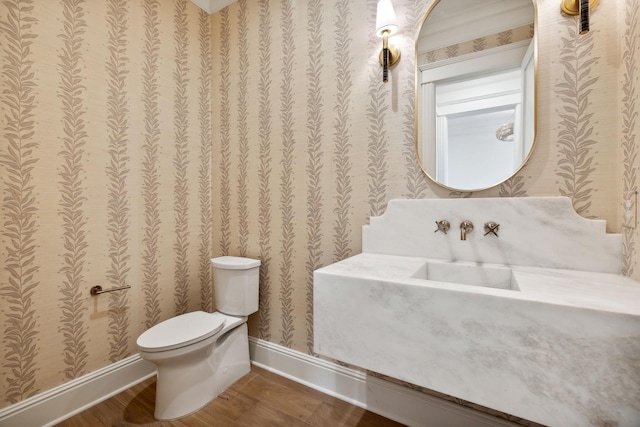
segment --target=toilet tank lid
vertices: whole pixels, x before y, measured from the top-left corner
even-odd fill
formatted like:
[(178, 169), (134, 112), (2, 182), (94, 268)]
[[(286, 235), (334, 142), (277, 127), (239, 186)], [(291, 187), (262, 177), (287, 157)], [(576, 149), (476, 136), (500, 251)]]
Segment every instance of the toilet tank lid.
[(260, 260), (242, 257), (228, 256), (221, 257), (213, 258), (211, 260), (213, 267), (224, 269), (248, 269), (260, 266)]

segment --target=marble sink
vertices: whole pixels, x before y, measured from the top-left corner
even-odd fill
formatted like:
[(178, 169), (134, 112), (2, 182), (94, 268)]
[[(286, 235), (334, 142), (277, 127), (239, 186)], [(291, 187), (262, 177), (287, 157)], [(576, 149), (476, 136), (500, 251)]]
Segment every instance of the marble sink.
[(465, 262), (451, 262), (439, 260), (427, 260), (422, 268), (413, 275), (412, 278), (465, 285), (478, 286), (510, 290), (520, 290), (512, 273), (512, 269), (506, 266)]
[[(383, 217), (371, 218), (371, 224), (363, 228), (363, 253), (314, 271), (314, 350), (320, 354), (385, 375), (548, 426), (576, 427), (593, 426), (640, 427), (640, 283), (621, 275), (621, 236), (605, 233), (605, 223), (579, 217), (565, 198), (488, 199), (392, 201)], [(499, 237), (470, 234), (465, 242), (455, 233), (433, 233), (435, 221), (446, 219), (455, 224), (467, 219), (478, 225), (489, 220), (501, 224)]]

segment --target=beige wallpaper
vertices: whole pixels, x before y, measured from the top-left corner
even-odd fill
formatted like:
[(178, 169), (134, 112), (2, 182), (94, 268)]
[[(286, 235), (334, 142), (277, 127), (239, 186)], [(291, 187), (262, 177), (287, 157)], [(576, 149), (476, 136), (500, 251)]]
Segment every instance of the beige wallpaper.
[(488, 36), (478, 38), (460, 43), (451, 45), (431, 51), (418, 54), (418, 64), (421, 65), (435, 62), (489, 49), (514, 43), (532, 39), (534, 32), (534, 25), (531, 24), (507, 30)]
[[(640, 165), (638, 154), (640, 124), (638, 120), (640, 105), (640, 90), (638, 86), (640, 82), (640, 13), (635, 2), (628, 0), (618, 10), (620, 54), (620, 69), (618, 79), (620, 83), (618, 97), (620, 101), (618, 122), (620, 127), (620, 149), (618, 167), (622, 174), (622, 196), (624, 200), (630, 197), (638, 192), (638, 181), (637, 170)], [(640, 233), (638, 226), (637, 218), (629, 219), (622, 213), (623, 249), (624, 254), (623, 263), (623, 273), (640, 281), (640, 269), (638, 265), (639, 256), (635, 244), (640, 241)], [(631, 209), (637, 213), (638, 206), (634, 202)]]
[[(2, 87), (0, 163), (0, 192), (2, 196), (0, 251), (0, 406), (7, 406), (136, 353), (135, 339), (145, 328), (173, 315), (202, 307), (210, 309), (211, 197), (211, 56), (210, 17), (187, 0), (118, 0), (96, 1), (72, 0), (3, 0), (0, 6)], [(107, 288), (130, 285), (131, 289), (91, 298), (88, 290), (96, 284)]]
[[(377, 57), (381, 42), (374, 34), (376, 1), (324, 0), (287, 1), (241, 0), (210, 18), (186, 0), (3, 0), (0, 4), (0, 57), (2, 96), (0, 160), (1, 227), (0, 244), (0, 406), (7, 406), (135, 353), (135, 339), (142, 330), (179, 312), (212, 308), (209, 257), (225, 254), (254, 256), (262, 259), (259, 313), (249, 318), (252, 335), (305, 352), (313, 353), (312, 270), (360, 252), (361, 226), (373, 215), (380, 215), (391, 198), (568, 195), (581, 215), (607, 219), (609, 232), (624, 232), (625, 273), (640, 279), (637, 249), (638, 229), (623, 228), (623, 194), (637, 189), (638, 67), (640, 30), (634, 0), (600, 3), (592, 15), (592, 33), (578, 38), (575, 20), (561, 15), (556, 0), (538, 0), (538, 143), (529, 164), (514, 178), (492, 190), (472, 194), (450, 192), (427, 181), (414, 158), (414, 33), (431, 0), (394, 0), (402, 31), (391, 40), (401, 45), (402, 59), (384, 86)], [(87, 290), (97, 283), (105, 287), (131, 285), (131, 290), (91, 298)]]
[[(300, 2), (240, 1), (213, 16), (213, 254), (246, 255), (262, 259), (260, 312), (250, 319), (251, 335), (307, 353), (313, 353), (312, 270), (360, 252), (361, 227), (371, 216), (383, 213), (388, 200), (395, 198), (538, 196), (564, 195), (572, 198), (576, 210), (585, 217), (607, 219), (608, 232), (622, 232), (622, 192), (636, 188), (636, 90), (639, 29), (632, 2), (601, 2), (592, 15), (592, 33), (578, 37), (576, 18), (563, 16), (556, 0), (538, 0), (538, 136), (536, 149), (527, 166), (511, 180), (493, 189), (475, 193), (450, 192), (426, 180), (414, 157), (414, 38), (422, 15), (430, 6), (431, 0), (394, 0), (401, 30), (391, 41), (401, 46), (402, 58), (387, 86), (382, 83), (377, 57), (382, 42), (374, 34), (376, 1), (310, 0)], [(637, 277), (636, 231), (625, 233), (625, 271)]]
[[(623, 155), (620, 144), (622, 119), (636, 104), (622, 100), (624, 90), (632, 91), (638, 76), (637, 65), (626, 64), (629, 82), (622, 88), (625, 61), (634, 61), (634, 56), (621, 57), (618, 31), (627, 31), (628, 49), (637, 52), (637, 28), (619, 20), (627, 16), (624, 3), (604, 2), (592, 14), (592, 33), (578, 37), (575, 18), (560, 14), (557, 1), (538, 0), (538, 145), (527, 166), (513, 179), (491, 190), (471, 194), (450, 192), (426, 180), (414, 158), (414, 72), (413, 40), (422, 13), (428, 9), (430, 0), (394, 2), (402, 30), (392, 41), (402, 46), (402, 62), (392, 71), (392, 81), (383, 85), (377, 60), (380, 43), (371, 29), (374, 26), (376, 1), (238, 2), (213, 16), (213, 254), (253, 255), (263, 260), (260, 315), (253, 319), (253, 334), (295, 349), (312, 352), (311, 273), (315, 268), (360, 252), (360, 229), (369, 216), (383, 213), (388, 199), (418, 197), (569, 195), (580, 215), (608, 220), (608, 231), (622, 232), (622, 182), (624, 172), (629, 188), (635, 188), (632, 164), (624, 171), (624, 162), (635, 160), (632, 154)], [(632, 134), (627, 138), (629, 148), (635, 148)], [(635, 256), (626, 258), (630, 267), (637, 262)]]

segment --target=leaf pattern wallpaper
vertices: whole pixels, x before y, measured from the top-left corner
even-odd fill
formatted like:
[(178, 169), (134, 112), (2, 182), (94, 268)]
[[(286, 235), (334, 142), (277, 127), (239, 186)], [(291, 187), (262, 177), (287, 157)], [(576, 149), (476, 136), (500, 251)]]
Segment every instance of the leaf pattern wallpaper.
[[(130, 60), (127, 56), (128, 41), (125, 35), (129, 25), (128, 18), (128, 6), (125, 0), (108, 0), (107, 5), (108, 45), (109, 55), (105, 63), (107, 74), (107, 125), (108, 155), (109, 161), (105, 169), (108, 180), (107, 204), (109, 244), (108, 249), (110, 264), (106, 274), (107, 281), (117, 287), (123, 287), (130, 283), (131, 257), (129, 250), (129, 237), (131, 207), (130, 198), (130, 155), (131, 143), (128, 134), (130, 130), (130, 109), (126, 95), (127, 91), (126, 78), (129, 73), (128, 65)], [(116, 362), (128, 354), (127, 342), (130, 338), (128, 331), (130, 304), (127, 292), (115, 292), (106, 295), (109, 301), (109, 326), (110, 362)]]
[[(387, 85), (382, 83), (378, 57), (381, 41), (374, 35), (376, 1), (318, 0), (241, 0), (210, 16), (187, 0), (0, 0), (1, 139), (0, 157), (0, 406), (6, 407), (136, 353), (135, 340), (143, 330), (176, 314), (215, 307), (209, 258), (228, 254), (260, 258), (260, 310), (249, 319), (250, 335), (306, 353), (313, 354), (313, 270), (360, 252), (361, 226), (384, 211), (390, 198), (569, 196), (582, 216), (606, 219), (608, 231), (624, 233), (624, 273), (640, 280), (637, 249), (639, 232), (624, 216), (624, 198), (637, 190), (640, 27), (634, 0), (599, 3), (592, 15), (592, 32), (578, 37), (575, 18), (560, 15), (558, 1), (538, 0), (538, 120), (536, 148), (527, 165), (514, 177), (493, 189), (471, 193), (451, 192), (427, 180), (414, 158), (414, 37), (431, 0), (394, 0), (401, 30), (392, 40), (403, 51)], [(131, 285), (128, 290), (91, 298), (89, 288)], [(475, 40), (470, 49), (483, 49), (491, 40)], [(512, 34), (499, 34), (500, 42), (508, 42)]]
[(565, 25), (565, 32), (561, 39), (560, 61), (564, 70), (563, 77), (555, 86), (556, 92), (560, 98), (562, 106), (557, 113), (560, 119), (557, 142), (558, 158), (556, 174), (560, 179), (560, 194), (572, 198), (573, 204), (577, 213), (586, 216), (591, 205), (593, 174), (596, 170), (594, 162), (594, 146), (598, 143), (593, 137), (594, 129), (593, 121), (595, 113), (589, 109), (593, 88), (599, 79), (592, 71), (592, 67), (600, 58), (593, 54), (594, 41), (592, 37), (573, 38), (575, 27), (571, 21)]
[(277, 279), (280, 286), (279, 292), (280, 312), (280, 338), (278, 343), (287, 347), (293, 347), (294, 332), (295, 328), (293, 315), (294, 311), (293, 289), (294, 285), (293, 272), (296, 266), (294, 262), (294, 245), (296, 225), (296, 216), (294, 210), (294, 169), (296, 141), (294, 134), (294, 97), (293, 97), (295, 46), (294, 8), (296, 4), (286, 0), (282, 0), (281, 5), (282, 50), (288, 54), (282, 56), (280, 75), (280, 89), (281, 93), (279, 118), (282, 134), (281, 138), (280, 159), (279, 211), (281, 220), (280, 227), (279, 275)]
[[(211, 112), (212, 72), (211, 17), (187, 0), (109, 0), (102, 2), (82, 0), (5, 0), (0, 3), (0, 58), (2, 103), (0, 149), (1, 238), (0, 251), (0, 398), (6, 407), (136, 353), (135, 338), (147, 328), (178, 313), (211, 306), (212, 199), (211, 192)], [(92, 297), (88, 291), (94, 284), (105, 287), (132, 286), (129, 290)]]
[(271, 44), (271, 34), (273, 30), (269, 0), (258, 0), (260, 5), (258, 23), (259, 68), (263, 70), (258, 79), (258, 92), (259, 96), (258, 107), (258, 145), (257, 150), (259, 161), (257, 168), (258, 192), (258, 254), (261, 264), (259, 275), (259, 291), (258, 338), (266, 340), (271, 340), (270, 324), (271, 290), (272, 246), (271, 241), (272, 231), (271, 227), (272, 209), (272, 194), (271, 187), (273, 164), (271, 144), (271, 123), (273, 115), (270, 100), (270, 92), (273, 82), (272, 77), (273, 69), (271, 52), (269, 48)]
[(525, 40), (529, 40), (532, 38), (534, 31), (533, 25), (527, 25), (498, 33), (494, 35), (480, 38), (424, 53), (418, 56), (418, 60), (420, 64), (426, 64), (458, 56), (472, 53)]
[(83, 191), (83, 181), (87, 179), (83, 159), (86, 155), (87, 138), (84, 100), (83, 95), (86, 89), (83, 84), (80, 54), (87, 27), (81, 0), (64, 3), (64, 27), (59, 37), (64, 43), (59, 56), (59, 97), (62, 105), (64, 134), (62, 150), (57, 154), (64, 160), (59, 173), (59, 191), (61, 198), (59, 205), (59, 214), (63, 223), (63, 230), (62, 238), (64, 242), (63, 263), (60, 272), (64, 275), (60, 288), (60, 329), (64, 336), (65, 375), (66, 379), (73, 379), (85, 373), (86, 360), (88, 356), (86, 342), (88, 330), (84, 318), (88, 309), (83, 303), (82, 287), (87, 251), (88, 220), (84, 208), (87, 198)]
[(36, 377), (41, 322), (37, 315), (35, 302), (40, 285), (41, 270), (37, 261), (37, 234), (41, 227), (38, 218), (39, 210), (35, 181), (33, 174), (40, 159), (36, 151), (40, 146), (35, 137), (35, 106), (38, 88), (34, 70), (33, 44), (38, 40), (34, 31), (38, 21), (33, 15), (33, 2), (24, 1), (19, 3), (5, 2), (6, 16), (0, 23), (4, 35), (2, 72), (3, 78), (2, 98), (3, 106), (2, 183), (3, 196), (2, 211), (3, 273), (0, 288), (3, 303), (2, 366), (3, 378), (2, 387), (5, 403), (14, 403), (36, 394), (41, 388)]
[[(622, 171), (623, 175), (622, 190), (622, 199), (628, 199), (630, 195), (638, 192), (637, 176), (638, 162), (638, 148), (637, 143), (640, 94), (638, 90), (638, 76), (640, 71), (640, 14), (637, 7), (630, 2), (626, 2), (624, 12), (625, 21), (621, 28), (622, 51), (621, 124)], [(623, 251), (624, 255), (623, 262), (623, 274), (637, 278), (639, 277), (635, 269), (637, 257), (636, 242), (638, 238), (637, 226), (632, 219), (623, 214)], [(632, 204), (637, 202), (637, 198), (632, 200)], [(637, 209), (637, 205), (630, 208)]]
[(160, 215), (159, 176), (159, 154), (161, 134), (159, 111), (159, 52), (161, 44), (159, 26), (159, 0), (144, 2), (144, 42), (142, 54), (143, 62), (141, 73), (143, 81), (141, 96), (144, 118), (144, 128), (141, 158), (141, 197), (144, 205), (142, 213), (144, 222), (142, 232), (141, 287), (144, 293), (145, 304), (144, 309), (145, 317), (144, 324), (147, 329), (160, 321), (159, 264), (159, 244), (161, 219)]

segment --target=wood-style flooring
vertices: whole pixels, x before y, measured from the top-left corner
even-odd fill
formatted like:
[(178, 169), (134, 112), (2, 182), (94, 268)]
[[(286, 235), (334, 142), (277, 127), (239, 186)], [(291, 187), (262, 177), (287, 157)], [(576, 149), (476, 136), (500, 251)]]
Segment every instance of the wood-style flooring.
[(64, 427), (123, 427), (127, 426), (226, 427), (276, 427), (287, 426), (294, 427), (325, 426), (394, 427), (402, 425), (370, 412), (257, 367), (253, 366), (251, 372), (234, 384), (209, 404), (192, 415), (174, 421), (160, 422), (154, 420), (153, 415), (155, 396), (155, 378), (147, 380), (58, 424)]

